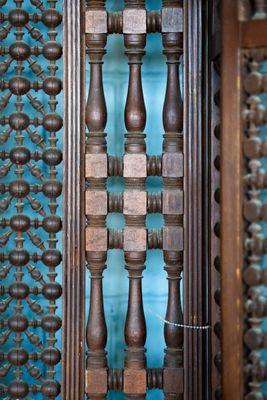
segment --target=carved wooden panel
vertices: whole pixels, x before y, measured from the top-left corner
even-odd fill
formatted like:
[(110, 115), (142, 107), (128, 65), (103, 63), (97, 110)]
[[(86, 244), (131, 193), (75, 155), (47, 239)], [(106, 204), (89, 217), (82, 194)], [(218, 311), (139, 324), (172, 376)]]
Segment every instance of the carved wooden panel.
[(61, 353), (58, 347), (58, 333), (61, 328), (62, 322), (57, 310), (62, 292), (60, 277), (62, 253), (58, 243), (62, 226), (62, 222), (59, 208), (62, 189), (61, 173), (62, 169), (62, 150), (59, 140), (62, 135), (63, 120), (58, 104), (62, 86), (62, 78), (59, 72), (59, 65), (62, 54), (62, 47), (58, 35), (62, 21), (59, 1), (48, 1), (30, 0), (28, 7), (21, 1), (12, 2), (1, 0), (1, 26), (0, 35), (2, 43), (0, 48), (1, 60), (0, 69), (1, 77), (0, 88), (2, 93), (0, 122), (1, 128), (0, 144), (1, 148), (0, 189), (1, 234), (0, 238), (1, 288), (1, 379), (8, 378), (1, 385), (0, 393), (3, 398), (56, 398), (60, 392), (60, 384), (56, 379), (56, 369), (61, 359)]
[[(263, 34), (266, 30), (266, 5), (264, 1), (254, 1), (250, 10), (247, 3), (245, 9), (251, 11), (238, 23), (238, 7), (225, 0), (223, 4), (223, 22), (228, 19), (229, 23), (223, 27), (224, 37), (222, 74), (223, 78), (223, 89), (222, 170), (222, 279), (223, 383), (223, 399), (263, 399), (265, 395), (264, 382), (266, 378), (266, 363), (263, 351), (266, 347), (266, 335), (264, 325), (266, 299), (264, 257), (266, 253), (265, 242), (265, 217), (264, 212), (266, 200), (265, 187), (266, 164), (264, 147), (265, 139), (266, 110), (265, 97), (266, 88), (264, 83), (267, 41)], [(230, 87), (232, 95), (230, 102), (227, 96)], [(231, 368), (227, 364), (231, 359)], [(230, 45), (226, 44), (228, 37)], [(228, 337), (232, 338), (231, 344)]]
[(264, 165), (265, 149), (265, 141), (262, 137), (262, 129), (266, 122), (264, 98), (263, 96), (266, 91), (264, 83), (266, 74), (261, 71), (266, 60), (264, 51), (259, 50), (255, 51), (245, 51), (243, 84), (244, 92), (243, 116), (244, 152), (245, 163), (244, 180), (244, 217), (247, 222), (245, 233), (245, 263), (243, 276), (246, 285), (245, 294), (245, 318), (246, 322), (244, 334), (244, 342), (246, 347), (245, 370), (247, 386), (245, 390), (248, 394), (248, 398), (263, 396), (263, 383), (266, 379), (266, 364), (260, 350), (266, 347), (265, 334), (263, 324), (266, 313), (265, 309), (266, 299), (262, 285), (266, 285), (265, 278), (266, 273), (262, 266), (262, 256), (266, 254), (264, 225), (265, 217), (264, 210), (266, 206), (264, 177), (266, 174)]

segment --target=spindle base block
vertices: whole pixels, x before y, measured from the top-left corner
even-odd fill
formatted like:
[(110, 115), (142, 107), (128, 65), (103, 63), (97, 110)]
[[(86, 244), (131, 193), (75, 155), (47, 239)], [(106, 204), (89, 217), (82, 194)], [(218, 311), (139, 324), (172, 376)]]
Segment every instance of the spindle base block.
[(124, 157), (124, 167), (123, 176), (126, 178), (146, 178), (147, 176), (147, 158), (145, 154), (126, 154)]
[(125, 369), (124, 372), (124, 393), (127, 395), (141, 395), (146, 393), (147, 385), (147, 373), (145, 369), (139, 370)]
[(147, 211), (147, 192), (143, 191), (133, 190), (128, 190), (130, 191), (125, 191), (124, 196), (124, 208), (123, 213), (126, 215), (138, 216), (139, 215), (146, 215)]
[(147, 30), (146, 28), (147, 26), (147, 17), (146, 10), (144, 9), (127, 9), (123, 11), (123, 33), (126, 34), (145, 34)]
[(93, 179), (102, 178), (107, 178), (108, 176), (108, 162), (107, 155), (103, 153), (104, 154), (99, 153), (101, 154), (86, 154), (86, 170), (85, 172), (86, 178), (95, 178)]
[(98, 216), (103, 216), (107, 215), (108, 211), (108, 195), (106, 191), (96, 190), (89, 190), (87, 191), (86, 192), (86, 213), (87, 215)]
[(183, 228), (179, 226), (165, 226), (163, 229), (163, 250), (166, 251), (182, 251), (184, 246), (183, 243)]
[(184, 162), (182, 153), (164, 153), (162, 159), (162, 176), (168, 178), (176, 178), (183, 177), (183, 168)]
[(128, 227), (127, 226), (124, 230), (124, 251), (127, 252), (145, 252), (147, 249), (147, 232), (146, 228)]
[(108, 26), (107, 22), (108, 20), (107, 15), (107, 11), (103, 10), (88, 10), (87, 12), (86, 10), (85, 29), (85, 33), (92, 34), (107, 34), (108, 32)]
[(107, 393), (108, 389), (108, 373), (107, 369), (90, 369), (86, 371), (86, 391), (87, 395), (104, 395)]
[(163, 389), (165, 394), (172, 393), (176, 394), (180, 394), (183, 393), (183, 368), (165, 368), (163, 372)]
[(182, 215), (183, 213), (183, 191), (179, 190), (164, 190), (162, 195), (163, 197), (163, 214), (166, 215)]
[(162, 33), (176, 33), (183, 32), (183, 8), (179, 7), (167, 7), (169, 8), (164, 7), (162, 10)]
[(86, 251), (90, 252), (104, 252), (108, 250), (108, 231), (106, 228), (98, 227), (87, 227), (86, 230)]

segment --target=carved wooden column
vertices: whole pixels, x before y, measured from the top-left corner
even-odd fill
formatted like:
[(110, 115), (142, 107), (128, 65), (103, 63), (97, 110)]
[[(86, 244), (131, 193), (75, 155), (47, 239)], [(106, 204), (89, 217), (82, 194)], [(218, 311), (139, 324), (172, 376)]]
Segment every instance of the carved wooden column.
[(142, 297), (142, 274), (146, 257), (147, 239), (147, 234), (145, 225), (147, 205), (147, 195), (145, 189), (145, 184), (147, 173), (147, 166), (145, 136), (144, 132), (146, 121), (146, 112), (143, 95), (141, 75), (141, 67), (146, 41), (146, 13), (144, 0), (126, 0), (123, 15), (123, 25), (124, 41), (129, 62), (129, 81), (128, 92), (125, 110), (125, 123), (127, 131), (126, 136), (123, 176), (125, 180), (124, 207), (124, 213), (126, 225), (124, 232), (124, 246), (126, 265), (129, 275), (129, 294), (127, 315), (125, 325), (125, 336), (126, 346), (124, 380), (124, 392), (127, 398), (144, 399), (146, 391), (146, 359), (145, 355), (146, 327)]
[(107, 331), (104, 312), (103, 301), (102, 280), (106, 262), (108, 243), (108, 235), (106, 226), (107, 202), (106, 182), (107, 178), (107, 155), (106, 142), (104, 130), (106, 125), (107, 116), (102, 77), (102, 66), (107, 38), (107, 13), (105, 9), (105, 1), (89, 1), (86, 14), (86, 46), (90, 61), (90, 86), (86, 112), (86, 124), (89, 131), (86, 146), (86, 176), (88, 185), (86, 193), (86, 212), (88, 223), (86, 234), (86, 257), (91, 276), (90, 303), (89, 316), (86, 335), (88, 348), (87, 363), (87, 387), (86, 392), (89, 399), (99, 398), (105, 399), (107, 391), (107, 360), (105, 348), (107, 339)]
[[(183, 268), (183, 138), (182, 134), (183, 126), (183, 107), (179, 79), (179, 65), (183, 42), (183, 35), (179, 31), (179, 22), (182, 18), (182, 1), (163, 1), (162, 18), (162, 30), (164, 53), (167, 59), (167, 83), (163, 114), (163, 121), (165, 132), (163, 145), (162, 174), (164, 183), (163, 202), (163, 210), (165, 225), (163, 231), (163, 242), (164, 260), (166, 264), (165, 269), (168, 275), (169, 288), (166, 320), (175, 324), (183, 324), (183, 316), (181, 307), (180, 288), (181, 275)], [(182, 399), (183, 387), (183, 329), (166, 323), (164, 329), (166, 345), (164, 363), (164, 391), (166, 399)]]

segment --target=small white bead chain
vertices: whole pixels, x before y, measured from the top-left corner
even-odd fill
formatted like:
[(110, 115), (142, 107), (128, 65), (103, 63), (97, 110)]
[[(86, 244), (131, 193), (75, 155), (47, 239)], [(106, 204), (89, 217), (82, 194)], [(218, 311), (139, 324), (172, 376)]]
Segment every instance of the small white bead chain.
[(148, 311), (160, 320), (165, 323), (170, 325), (186, 329), (199, 330), (206, 330), (210, 329), (210, 325), (197, 325), (181, 324), (172, 322), (165, 319), (161, 316), (150, 309), (146, 307), (147, 312)]

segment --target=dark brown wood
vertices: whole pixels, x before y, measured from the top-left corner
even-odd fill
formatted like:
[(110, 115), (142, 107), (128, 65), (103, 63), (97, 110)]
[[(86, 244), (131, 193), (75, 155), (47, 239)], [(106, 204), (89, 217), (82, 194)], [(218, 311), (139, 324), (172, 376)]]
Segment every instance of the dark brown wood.
[(243, 356), (242, 321), (242, 312), (243, 308), (242, 293), (243, 237), (242, 202), (242, 143), (240, 121), (240, 97), (241, 93), (239, 47), (240, 49), (240, 26), (238, 22), (238, 4), (229, 0), (224, 0), (222, 6), (222, 99), (221, 170), (221, 262), (222, 288), (221, 302), (222, 310), (222, 334), (223, 390), (223, 400), (243, 400), (243, 377), (242, 360)]
[(125, 52), (129, 61), (129, 83), (125, 111), (125, 124), (128, 132), (125, 136), (124, 175), (125, 186), (124, 201), (124, 213), (126, 225), (124, 232), (124, 247), (126, 266), (129, 276), (129, 293), (127, 314), (125, 324), (125, 341), (127, 346), (125, 354), (124, 389), (127, 398), (145, 399), (146, 390), (146, 359), (145, 355), (146, 325), (143, 308), (142, 287), (142, 273), (146, 257), (147, 235), (145, 224), (146, 215), (147, 195), (145, 188), (145, 183), (147, 172), (145, 136), (144, 132), (146, 121), (146, 110), (143, 95), (141, 71), (142, 58), (145, 54), (144, 50), (146, 43), (146, 14), (144, 0), (136, 1), (126, 0), (123, 14), (124, 22), (123, 30), (124, 34)]
[(213, 399), (221, 399), (221, 336), (220, 283), (221, 278), (220, 273), (220, 195), (220, 101), (221, 94), (220, 89), (221, 34), (220, 23), (220, 0), (217, 0), (210, 3), (206, 11), (206, 18), (205, 39), (208, 44), (204, 55), (206, 59), (204, 75), (205, 87), (204, 97), (206, 101), (207, 112), (205, 114), (205, 119), (203, 132), (205, 132), (203, 146), (205, 156), (205, 187), (206, 205), (204, 208), (205, 222), (208, 226), (205, 230), (205, 256), (207, 261), (209, 277), (208, 288), (206, 296), (208, 296), (208, 311), (211, 328), (209, 333), (208, 351), (206, 352), (207, 378), (208, 384), (207, 393), (207, 397)]
[(86, 334), (86, 339), (88, 348), (87, 359), (87, 368), (86, 391), (89, 400), (96, 396), (100, 399), (105, 399), (108, 388), (107, 354), (105, 349), (107, 341), (107, 330), (104, 311), (102, 281), (107, 257), (108, 243), (108, 232), (106, 226), (106, 218), (108, 210), (106, 184), (108, 174), (106, 136), (104, 132), (107, 120), (107, 114), (102, 75), (103, 58), (106, 52), (105, 48), (107, 41), (107, 13), (105, 7), (105, 1), (88, 2), (87, 13), (87, 18), (91, 16), (86, 25), (86, 47), (90, 62), (90, 86), (86, 109), (86, 124), (88, 129), (86, 151), (86, 177), (87, 181), (86, 202), (87, 225), (86, 232), (86, 258), (90, 275), (90, 306)]
[[(162, 173), (164, 185), (163, 198), (163, 211), (165, 224), (163, 230), (163, 246), (165, 266), (168, 279), (168, 301), (166, 315), (166, 320), (172, 323), (183, 324), (183, 315), (181, 306), (180, 287), (181, 275), (183, 268), (183, 158), (183, 107), (179, 77), (180, 58), (183, 50), (183, 35), (176, 32), (176, 25), (166, 21), (166, 6), (172, 16), (182, 8), (174, 7), (171, 2), (165, 1), (163, 9), (163, 27), (169, 25), (169, 32), (162, 35), (163, 41), (164, 53), (167, 59), (167, 82), (163, 113), (163, 123), (165, 132), (163, 144)], [(166, 323), (164, 329), (166, 346), (164, 361), (164, 393), (166, 399), (173, 399), (174, 393), (177, 399), (183, 398), (183, 329), (171, 324)]]
[(84, 335), (84, 285), (85, 279), (84, 240), (83, 236), (84, 224), (84, 204), (83, 200), (84, 194), (84, 163), (83, 159), (85, 138), (84, 113), (84, 34), (83, 18), (84, 12), (82, 0), (75, 2), (68, 0), (64, 0), (64, 133), (64, 236), (64, 249), (63, 253), (64, 277), (63, 324), (63, 364), (62, 368), (63, 380), (62, 398), (69, 400), (80, 400), (84, 395), (84, 346), (85, 342)]
[[(204, 112), (203, 103), (203, 83), (200, 78), (203, 73), (203, 24), (203, 6), (200, 0), (189, 0), (184, 3), (184, 89), (184, 155), (185, 159), (184, 184), (185, 207), (184, 212), (184, 293), (184, 320), (186, 324), (203, 325), (207, 324), (205, 313), (205, 281), (203, 245), (203, 182), (204, 176), (202, 152), (203, 124)], [(206, 382), (203, 368), (205, 356), (203, 350), (204, 343), (207, 334), (201, 330), (192, 330), (186, 329), (184, 333), (184, 398), (192, 400), (206, 398), (205, 389)]]
[(267, 20), (252, 20), (250, 21), (246, 21), (241, 23), (241, 46), (244, 48), (253, 48), (266, 47), (267, 45), (266, 31), (267, 29)]

